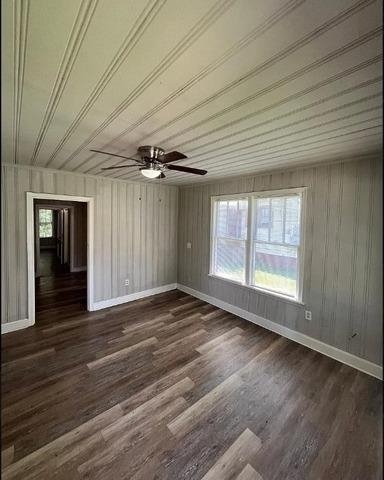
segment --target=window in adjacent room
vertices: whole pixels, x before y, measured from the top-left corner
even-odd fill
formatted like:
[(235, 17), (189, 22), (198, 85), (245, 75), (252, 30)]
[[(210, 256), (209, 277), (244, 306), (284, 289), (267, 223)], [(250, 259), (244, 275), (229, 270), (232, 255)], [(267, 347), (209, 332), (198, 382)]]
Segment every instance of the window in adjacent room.
[(51, 238), (53, 235), (53, 210), (49, 209), (39, 209), (39, 237), (42, 238)]
[(270, 293), (301, 301), (302, 293), (303, 232), (302, 217), (305, 188), (281, 191), (265, 192), (225, 197), (212, 197), (211, 273), (210, 274)]

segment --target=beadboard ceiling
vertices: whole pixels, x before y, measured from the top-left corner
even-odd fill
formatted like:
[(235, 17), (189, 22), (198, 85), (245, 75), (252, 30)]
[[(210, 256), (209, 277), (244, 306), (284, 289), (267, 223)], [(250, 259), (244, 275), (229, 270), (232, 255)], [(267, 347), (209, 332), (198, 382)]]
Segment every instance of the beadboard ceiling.
[(176, 185), (203, 182), (300, 165), (375, 155), (381, 151), (382, 121), (382, 1), (322, 0), (2, 0), (2, 117), (2, 159), (6, 162), (148, 182), (135, 168), (101, 173), (100, 168), (122, 163), (117, 159), (90, 152), (91, 148), (127, 155), (134, 155), (138, 145), (157, 145), (168, 151), (177, 149), (190, 157), (177, 164), (209, 170), (205, 177), (168, 171), (166, 179), (150, 181)]

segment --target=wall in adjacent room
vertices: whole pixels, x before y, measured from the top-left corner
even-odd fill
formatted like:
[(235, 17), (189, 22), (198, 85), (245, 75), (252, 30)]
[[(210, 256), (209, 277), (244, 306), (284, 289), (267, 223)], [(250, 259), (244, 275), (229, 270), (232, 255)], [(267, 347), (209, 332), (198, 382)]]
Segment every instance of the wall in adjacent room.
[[(28, 167), (3, 164), (2, 169), (2, 290), (2, 300), (1, 323), (7, 323), (28, 318), (27, 275), (26, 192), (51, 193), (63, 195), (90, 196), (95, 198), (94, 251), (94, 302), (111, 299), (173, 283), (177, 281), (177, 233), (178, 191), (176, 187), (142, 183), (132, 183), (98, 177)], [(129, 287), (123, 284), (126, 278), (130, 281)]]
[[(179, 205), (179, 243), (178, 282), (183, 285), (299, 332), (378, 364), (382, 362), (382, 159), (373, 159), (347, 162), (246, 177), (227, 182), (180, 188)], [(303, 299), (306, 306), (299, 305), (209, 276), (210, 216), (210, 199), (212, 195), (228, 194), (285, 188), (308, 186), (307, 215), (305, 230), (304, 290)], [(312, 310), (312, 322), (304, 320), (304, 309)], [(187, 241), (192, 243), (192, 249), (185, 248)]]
[[(71, 221), (71, 229), (73, 225), (73, 232), (70, 241), (73, 239), (73, 245), (69, 248), (73, 249), (73, 268), (79, 268), (86, 269), (87, 263), (87, 204), (84, 202), (74, 202), (68, 201), (66, 202), (54, 200), (34, 200), (35, 205), (36, 205), (48, 208), (52, 207), (61, 208), (65, 208), (72, 207), (70, 215), (74, 215)], [(56, 246), (57, 239), (54, 237), (52, 243), (52, 239), (48, 239), (40, 238), (40, 247), (44, 247), (46, 245), (52, 245)], [(46, 242), (46, 240), (51, 240), (51, 242)]]

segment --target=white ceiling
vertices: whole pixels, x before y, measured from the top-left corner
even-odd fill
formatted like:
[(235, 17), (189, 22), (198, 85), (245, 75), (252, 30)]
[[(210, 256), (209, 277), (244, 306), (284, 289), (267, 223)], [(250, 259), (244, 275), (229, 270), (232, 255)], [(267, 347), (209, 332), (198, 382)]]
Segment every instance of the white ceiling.
[(135, 168), (101, 172), (99, 168), (122, 163), (118, 159), (89, 152), (91, 148), (129, 155), (135, 154), (138, 145), (158, 145), (168, 151), (177, 149), (190, 157), (177, 164), (207, 169), (206, 177), (169, 172), (163, 183), (175, 184), (209, 181), (279, 168), (375, 154), (381, 150), (382, 122), (382, 20), (381, 1), (360, 0), (2, 0), (2, 90), (3, 96), (2, 161), (135, 180), (147, 181)]

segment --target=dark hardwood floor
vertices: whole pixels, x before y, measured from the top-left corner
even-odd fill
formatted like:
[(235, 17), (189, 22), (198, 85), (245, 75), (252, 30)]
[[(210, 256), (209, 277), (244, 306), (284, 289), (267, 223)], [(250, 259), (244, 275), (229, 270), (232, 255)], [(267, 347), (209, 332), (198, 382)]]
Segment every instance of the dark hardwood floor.
[(62, 310), (57, 301), (40, 309), (37, 326), (3, 336), (2, 379), (2, 479), (108, 479), (227, 480), (232, 479), (377, 480), (382, 478), (381, 449), (382, 386), (380, 381), (187, 295), (177, 290), (93, 313), (79, 310), (77, 302)]
[(86, 272), (80, 272), (70, 273), (67, 265), (61, 265), (53, 250), (42, 250), (40, 253), (40, 268), (41, 276), (35, 280), (36, 312), (36, 323), (43, 321), (47, 316), (55, 321), (62, 316), (73, 315), (87, 310), (87, 276)]

